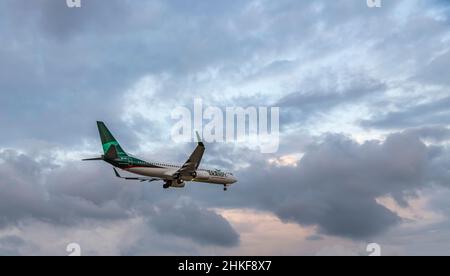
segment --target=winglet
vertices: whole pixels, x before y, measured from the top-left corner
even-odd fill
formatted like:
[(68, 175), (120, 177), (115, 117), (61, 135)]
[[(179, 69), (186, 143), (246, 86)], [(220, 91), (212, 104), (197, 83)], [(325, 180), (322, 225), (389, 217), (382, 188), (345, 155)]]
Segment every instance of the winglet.
[(204, 145), (198, 131), (196, 131), (197, 140), (199, 145), (203, 147), (204, 147)]

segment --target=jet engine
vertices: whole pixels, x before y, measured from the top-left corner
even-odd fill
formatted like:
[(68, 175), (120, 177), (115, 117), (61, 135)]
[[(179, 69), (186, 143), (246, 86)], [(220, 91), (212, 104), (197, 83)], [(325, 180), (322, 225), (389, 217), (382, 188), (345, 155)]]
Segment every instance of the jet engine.
[(185, 186), (185, 182), (182, 180), (173, 180), (171, 186), (171, 187), (180, 188), (184, 188)]
[(162, 186), (166, 189), (170, 188), (168, 187), (180, 188), (184, 188), (185, 186), (185, 182), (183, 180), (179, 179), (177, 180), (166, 180), (164, 185)]

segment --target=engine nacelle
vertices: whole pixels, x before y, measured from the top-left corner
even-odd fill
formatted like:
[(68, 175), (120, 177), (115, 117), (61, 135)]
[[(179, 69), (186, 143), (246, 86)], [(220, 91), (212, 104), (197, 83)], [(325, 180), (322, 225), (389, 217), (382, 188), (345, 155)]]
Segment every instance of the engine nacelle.
[(195, 179), (202, 180), (209, 180), (210, 176), (210, 174), (206, 171), (196, 171), (196, 175), (194, 177)]
[(172, 180), (170, 184), (171, 187), (178, 188), (184, 188), (185, 186), (185, 182), (182, 180)]

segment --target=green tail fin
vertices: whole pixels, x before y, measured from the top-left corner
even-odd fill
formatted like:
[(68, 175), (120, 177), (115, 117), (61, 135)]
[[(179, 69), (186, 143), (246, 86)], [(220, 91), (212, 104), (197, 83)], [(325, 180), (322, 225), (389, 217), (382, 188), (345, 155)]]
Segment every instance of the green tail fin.
[(128, 156), (114, 137), (103, 122), (98, 121), (97, 124), (102, 144), (105, 155), (105, 157), (109, 158), (114, 159), (118, 157), (124, 157)]

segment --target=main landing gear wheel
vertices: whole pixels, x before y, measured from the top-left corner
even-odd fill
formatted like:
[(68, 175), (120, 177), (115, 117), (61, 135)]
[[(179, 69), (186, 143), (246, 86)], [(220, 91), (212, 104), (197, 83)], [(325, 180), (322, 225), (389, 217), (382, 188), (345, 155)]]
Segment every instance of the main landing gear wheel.
[(165, 189), (168, 189), (170, 186), (171, 185), (167, 183), (163, 185), (164, 190)]
[(226, 185), (225, 185), (224, 184), (224, 189), (222, 190), (227, 191), (228, 189)]

